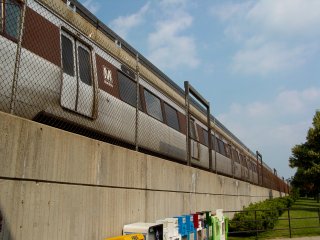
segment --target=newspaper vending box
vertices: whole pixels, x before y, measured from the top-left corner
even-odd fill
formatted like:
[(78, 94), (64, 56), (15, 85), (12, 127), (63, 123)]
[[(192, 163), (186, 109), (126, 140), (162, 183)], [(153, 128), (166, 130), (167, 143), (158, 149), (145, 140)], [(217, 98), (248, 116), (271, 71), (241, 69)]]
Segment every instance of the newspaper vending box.
[(140, 233), (144, 235), (145, 239), (146, 240), (163, 240), (163, 226), (162, 224), (150, 223), (132, 223), (134, 224), (129, 224), (124, 226), (123, 229), (123, 235), (132, 234)]

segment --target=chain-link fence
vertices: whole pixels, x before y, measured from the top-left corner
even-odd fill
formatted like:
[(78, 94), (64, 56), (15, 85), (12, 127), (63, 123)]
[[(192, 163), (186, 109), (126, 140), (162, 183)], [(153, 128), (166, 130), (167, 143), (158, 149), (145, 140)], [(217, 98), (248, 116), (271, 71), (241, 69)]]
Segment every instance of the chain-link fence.
[[(257, 184), (261, 184), (258, 180), (259, 162), (255, 162), (254, 155), (246, 156), (247, 148), (218, 121), (218, 128), (223, 130), (217, 134), (216, 121), (210, 114), (209, 103), (203, 99), (208, 111), (198, 107), (196, 103), (187, 97), (182, 89), (178, 87), (146, 59), (134, 50), (78, 3), (70, 1), (30, 0), (1, 0), (0, 8), (0, 110), (89, 137), (149, 153)], [(272, 185), (276, 181), (269, 177), (264, 181), (267, 186), (278, 190), (280, 184)], [(193, 95), (199, 95), (196, 90), (192, 88)], [(241, 152), (234, 147), (243, 146)], [(231, 147), (232, 140), (237, 144)], [(252, 162), (247, 166), (247, 161)]]
[(87, 38), (79, 37), (79, 33), (58, 17), (33, 0), (24, 4), (18, 1), (1, 1), (1, 33), (0, 40), (1, 52), (0, 56), (1, 66), (0, 72), (1, 100), (0, 104), (1, 110), (20, 116), (101, 140), (130, 145), (133, 149), (136, 144), (136, 124), (137, 114), (136, 105), (139, 100), (137, 93), (139, 89), (135, 70), (128, 69), (127, 75), (117, 70), (122, 64), (106, 53)]

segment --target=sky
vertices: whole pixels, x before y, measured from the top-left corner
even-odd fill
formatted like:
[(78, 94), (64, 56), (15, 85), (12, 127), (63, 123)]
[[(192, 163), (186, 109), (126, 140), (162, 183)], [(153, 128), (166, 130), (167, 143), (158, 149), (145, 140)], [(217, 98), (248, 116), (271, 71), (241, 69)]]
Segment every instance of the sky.
[(288, 160), (293, 146), (304, 142), (308, 130), (312, 125), (312, 119), (316, 110), (320, 108), (320, 0), (263, 0), (257, 1), (203, 0), (79, 0), (82, 4), (181, 87), (183, 88), (184, 81), (188, 81), (210, 102), (212, 114), (219, 120), (253, 151), (259, 150), (265, 162), (272, 168), (276, 168), (279, 176), (286, 179), (294, 175), (295, 170), (288, 167)]

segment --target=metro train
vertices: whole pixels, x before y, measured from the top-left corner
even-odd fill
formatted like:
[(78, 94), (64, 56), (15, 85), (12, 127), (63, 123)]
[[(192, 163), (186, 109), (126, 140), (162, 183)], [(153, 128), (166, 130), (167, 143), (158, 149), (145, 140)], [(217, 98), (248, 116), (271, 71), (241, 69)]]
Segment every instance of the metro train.
[[(49, 119), (58, 126), (71, 126), (72, 130), (81, 134), (84, 130), (130, 146), (135, 146), (144, 151), (184, 164), (188, 163), (188, 151), (191, 166), (200, 168), (283, 192), (288, 192), (288, 187), (284, 181), (276, 176), (273, 170), (264, 163), (221, 123), (211, 115), (209, 125), (205, 110), (195, 101), (190, 100), (190, 111), (186, 109), (185, 91), (178, 86), (157, 68), (93, 15), (77, 1), (66, 0), (2, 0), (0, 7), (1, 16), (0, 39), (0, 110), (40, 122)], [(190, 137), (190, 149), (187, 149), (187, 137)], [(210, 151), (212, 156), (211, 165), (209, 159)]]

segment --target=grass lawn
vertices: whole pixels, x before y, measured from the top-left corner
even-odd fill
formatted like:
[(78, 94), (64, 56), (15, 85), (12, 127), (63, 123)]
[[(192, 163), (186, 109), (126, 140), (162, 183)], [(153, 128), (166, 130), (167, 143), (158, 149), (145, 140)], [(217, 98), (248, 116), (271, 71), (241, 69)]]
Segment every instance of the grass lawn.
[[(290, 211), (290, 218), (316, 217), (313, 219), (291, 219), (291, 228), (297, 228), (310, 227), (317, 226), (317, 228), (292, 229), (291, 233), (292, 237), (311, 236), (320, 236), (320, 224), (318, 216), (318, 210), (313, 208), (319, 208), (320, 204), (315, 201), (316, 200), (311, 199), (301, 198), (295, 202)], [(281, 216), (276, 224), (274, 229), (287, 228), (287, 230), (270, 231), (259, 234), (259, 239), (282, 238), (290, 238), (288, 227), (289, 229), (289, 225), (288, 220), (281, 220), (281, 218), (288, 218), (288, 213), (286, 210)], [(229, 237), (230, 240), (256, 239), (254, 235), (253, 237)], [(295, 209), (296, 208), (304, 208), (303, 210)]]

